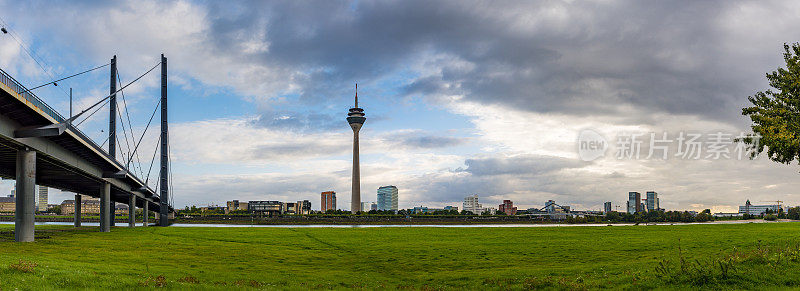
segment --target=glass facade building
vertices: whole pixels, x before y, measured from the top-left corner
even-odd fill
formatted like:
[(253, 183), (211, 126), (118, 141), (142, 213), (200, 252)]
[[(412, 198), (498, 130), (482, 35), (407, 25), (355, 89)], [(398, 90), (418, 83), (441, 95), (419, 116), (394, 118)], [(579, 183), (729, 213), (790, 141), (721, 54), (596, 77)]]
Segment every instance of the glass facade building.
[(377, 191), (377, 210), (385, 210), (398, 211), (398, 191), (397, 187), (393, 186), (380, 186)]

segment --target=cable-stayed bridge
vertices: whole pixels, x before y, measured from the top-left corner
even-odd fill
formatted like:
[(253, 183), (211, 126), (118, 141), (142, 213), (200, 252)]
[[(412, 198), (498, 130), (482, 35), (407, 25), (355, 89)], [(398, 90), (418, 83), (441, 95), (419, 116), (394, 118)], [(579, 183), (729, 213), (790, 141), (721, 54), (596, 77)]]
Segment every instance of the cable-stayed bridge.
[[(155, 212), (161, 226), (167, 226), (174, 211), (170, 198), (170, 168), (168, 134), (167, 93), (167, 60), (163, 55), (156, 65), (129, 83), (123, 85), (117, 69), (116, 56), (108, 64), (29, 89), (0, 68), (0, 177), (16, 180), (15, 241), (34, 241), (35, 188), (37, 184), (76, 193), (75, 225), (80, 226), (81, 208), (81, 195), (100, 198), (100, 231), (108, 232), (114, 224), (114, 203), (129, 204), (128, 226), (134, 227), (136, 208), (144, 209), (143, 225), (148, 225), (148, 212)], [(97, 103), (78, 113), (65, 118), (33, 93), (36, 88), (48, 85), (57, 86), (57, 82), (99, 69), (110, 66), (110, 85), (109, 95), (98, 98)], [(124, 102), (124, 89), (161, 67), (161, 95), (143, 133), (134, 135), (126, 105), (127, 125), (117, 105), (117, 96), (121, 95)], [(109, 114), (109, 128), (107, 140), (99, 145), (77, 127), (107, 105)], [(148, 169), (143, 169), (139, 152), (141, 144), (159, 107), (161, 112), (160, 136)], [(148, 185), (157, 151), (159, 155), (158, 183), (154, 189)], [(117, 129), (118, 119), (122, 125), (127, 152), (123, 152)], [(123, 161), (116, 160), (118, 148)]]

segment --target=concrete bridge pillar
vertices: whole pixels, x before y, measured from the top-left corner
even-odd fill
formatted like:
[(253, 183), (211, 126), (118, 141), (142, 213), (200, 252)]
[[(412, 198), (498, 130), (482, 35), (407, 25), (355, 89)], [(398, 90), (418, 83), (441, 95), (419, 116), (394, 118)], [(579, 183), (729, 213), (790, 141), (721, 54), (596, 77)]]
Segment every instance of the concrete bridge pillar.
[(146, 200), (144, 200), (143, 211), (143, 225), (144, 227), (148, 226), (149, 220), (149, 202)]
[(100, 213), (100, 232), (110, 232), (112, 218), (108, 215), (111, 213), (110, 208), (111, 208), (110, 185), (109, 183), (103, 183), (102, 188), (101, 186), (100, 201), (101, 206)]
[(33, 242), (35, 226), (34, 223), (36, 175), (36, 152), (29, 149), (25, 149), (17, 151), (16, 164), (16, 194), (15, 231), (15, 241), (20, 242)]
[(129, 207), (128, 226), (131, 227), (135, 227), (136, 204), (136, 199), (137, 199), (135, 195), (131, 194), (129, 197)]
[(74, 226), (76, 227), (80, 227), (81, 225), (81, 215), (82, 197), (80, 194), (76, 194), (74, 199), (75, 203), (74, 214)]

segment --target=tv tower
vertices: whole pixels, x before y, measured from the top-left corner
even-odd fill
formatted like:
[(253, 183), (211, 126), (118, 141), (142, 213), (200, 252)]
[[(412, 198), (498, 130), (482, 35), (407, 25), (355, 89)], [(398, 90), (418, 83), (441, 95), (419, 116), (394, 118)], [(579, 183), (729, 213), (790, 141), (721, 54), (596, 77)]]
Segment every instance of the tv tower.
[(355, 106), (349, 109), (347, 120), (354, 133), (353, 144), (353, 158), (352, 181), (352, 188), (351, 209), (352, 213), (356, 213), (361, 210), (360, 191), (360, 174), (359, 151), (359, 131), (363, 125), (366, 119), (365, 117), (364, 110), (358, 106), (357, 85), (356, 83), (355, 102)]

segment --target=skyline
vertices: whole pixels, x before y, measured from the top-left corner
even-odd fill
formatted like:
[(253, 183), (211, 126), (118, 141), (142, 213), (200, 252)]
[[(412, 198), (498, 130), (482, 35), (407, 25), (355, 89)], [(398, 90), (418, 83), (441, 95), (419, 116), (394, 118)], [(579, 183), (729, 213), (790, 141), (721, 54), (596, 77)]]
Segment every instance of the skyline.
[[(615, 160), (612, 153), (590, 163), (578, 159), (575, 142), (581, 129), (594, 129), (613, 143), (618, 132), (748, 131), (749, 120), (739, 115), (749, 95), (766, 88), (764, 73), (781, 66), (780, 49), (800, 20), (765, 15), (796, 15), (800, 7), (797, 3), (757, 2), (659, 3), (505, 3), (468, 5), (455, 2), (424, 3), (420, 2), (349, 2), (315, 3), (315, 10), (298, 3), (235, 4), (227, 7), (213, 3), (181, 1), (164, 3), (149, 1), (103, 3), (81, 2), (69, 7), (0, 0), (0, 16), (41, 58), (47, 74), (12, 39), (0, 34), (0, 66), (30, 87), (104, 62), (118, 54), (123, 82), (155, 63), (160, 52), (170, 55), (171, 144), (173, 148), (176, 208), (232, 200), (317, 200), (320, 191), (335, 190), (341, 206), (350, 204), (350, 136), (338, 114), (352, 104), (351, 83), (362, 83), (362, 92), (369, 97), (370, 123), (361, 142), (362, 178), (365, 190), (392, 183), (401, 189), (400, 209), (421, 205), (439, 207), (459, 202), (466, 195), (479, 194), (486, 205), (509, 199), (523, 207), (549, 200), (566, 201), (578, 209), (601, 209), (604, 201), (619, 201), (628, 191), (657, 191), (668, 209), (711, 209), (715, 212), (731, 212), (744, 201), (783, 200), (798, 206), (797, 164), (781, 165), (765, 160)], [(106, 73), (92, 73), (85, 77), (37, 90), (36, 94), (61, 112), (69, 112), (62, 88), (75, 88), (77, 112), (108, 89)], [(160, 87), (157, 78), (147, 78), (127, 92), (131, 111), (147, 112)], [(106, 123), (100, 115), (81, 129), (101, 142)], [(59, 201), (72, 196), (53, 190), (49, 196)], [(0, 191), (8, 194), (13, 181), (2, 181)], [(134, 128), (143, 127), (146, 120), (134, 120)]]

